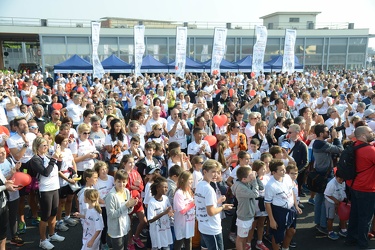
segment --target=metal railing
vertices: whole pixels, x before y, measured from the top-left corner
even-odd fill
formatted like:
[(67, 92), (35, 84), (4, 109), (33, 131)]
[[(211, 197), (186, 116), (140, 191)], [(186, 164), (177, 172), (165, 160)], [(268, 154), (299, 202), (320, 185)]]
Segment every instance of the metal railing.
[[(190, 29), (213, 29), (216, 27), (226, 27), (232, 29), (254, 29), (256, 25), (264, 25), (260, 22), (234, 22), (230, 23), (220, 22), (173, 22), (140, 20), (128, 19), (102, 19), (102, 28), (131, 28), (140, 21), (149, 29), (156, 28), (174, 28), (178, 26), (186, 26)], [(91, 27), (91, 20), (77, 19), (45, 19), (33, 18), (11, 17), (0, 17), (0, 26), (12, 26), (35, 27), (40, 27), (83, 28), (87, 28)], [(283, 23), (278, 22), (271, 25), (266, 25), (269, 30), (275, 30), (288, 28), (301, 29), (343, 29), (354, 28), (354, 25), (346, 22), (334, 23), (313, 23), (312, 25), (307, 23), (291, 23), (287, 22)]]

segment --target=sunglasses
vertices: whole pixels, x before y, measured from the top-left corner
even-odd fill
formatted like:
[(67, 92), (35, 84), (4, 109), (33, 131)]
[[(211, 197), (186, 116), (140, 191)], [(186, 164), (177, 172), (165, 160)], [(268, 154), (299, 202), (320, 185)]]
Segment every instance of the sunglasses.
[(162, 128), (155, 128), (155, 130), (162, 130)]
[(85, 132), (82, 134), (86, 135), (90, 135), (92, 133), (90, 132)]
[(239, 126), (234, 127), (238, 129), (242, 127)]
[(201, 161), (196, 163), (200, 164), (203, 164), (205, 162)]
[(38, 127), (36, 126), (31, 126), (28, 128), (33, 129), (38, 129)]

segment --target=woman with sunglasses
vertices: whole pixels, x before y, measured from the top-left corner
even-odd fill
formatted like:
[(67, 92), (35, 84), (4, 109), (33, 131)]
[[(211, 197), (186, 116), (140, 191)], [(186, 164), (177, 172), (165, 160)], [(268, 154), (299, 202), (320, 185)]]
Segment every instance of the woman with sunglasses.
[(229, 147), (230, 147), (232, 151), (237, 152), (240, 150), (248, 151), (247, 150), (248, 148), (245, 134), (241, 133), (240, 131), (241, 127), (238, 121), (232, 121), (228, 126), (227, 134), (229, 138)]
[(99, 155), (96, 149), (95, 144), (89, 137), (91, 132), (91, 128), (86, 124), (81, 124), (78, 129), (78, 138), (74, 141), (74, 146), (70, 147), (77, 167), (77, 171), (78, 175), (82, 175), (86, 169), (93, 169), (94, 165), (94, 161)]
[[(33, 171), (39, 175), (39, 194), (40, 200), (41, 220), (39, 224), (40, 241), (39, 246), (44, 249), (51, 249), (55, 246), (50, 242), (59, 242), (64, 241), (65, 237), (60, 236), (55, 233), (56, 217), (59, 201), (59, 177), (58, 172), (61, 168), (62, 160), (62, 155), (60, 145), (57, 145), (54, 153), (50, 159), (47, 156), (49, 145), (48, 141), (42, 137), (38, 137), (33, 141), (32, 148), (34, 155), (30, 160), (29, 163)], [(48, 224), (48, 239), (46, 235), (47, 228)]]

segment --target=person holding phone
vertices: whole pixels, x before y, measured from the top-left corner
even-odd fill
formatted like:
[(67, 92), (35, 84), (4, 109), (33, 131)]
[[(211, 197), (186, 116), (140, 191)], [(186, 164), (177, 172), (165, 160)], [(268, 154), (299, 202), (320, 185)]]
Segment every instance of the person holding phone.
[(170, 137), (169, 138), (169, 142), (176, 142), (180, 143), (181, 151), (187, 153), (187, 143), (186, 136), (190, 135), (190, 130), (185, 120), (182, 120), (180, 111), (176, 108), (171, 111), (171, 118), (172, 119), (168, 120), (167, 126), (167, 130)]

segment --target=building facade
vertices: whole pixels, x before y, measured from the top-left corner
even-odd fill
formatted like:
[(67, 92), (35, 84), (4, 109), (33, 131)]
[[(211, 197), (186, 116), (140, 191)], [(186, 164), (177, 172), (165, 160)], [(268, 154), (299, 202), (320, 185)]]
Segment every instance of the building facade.
[[(278, 12), (261, 18), (268, 29), (268, 37), (264, 62), (270, 60), (272, 56), (283, 54), (285, 28), (297, 28), (297, 35), (295, 53), (300, 63), (304, 65), (306, 70), (313, 69), (322, 70), (339, 69), (358, 69), (366, 66), (366, 53), (370, 36), (369, 29), (354, 29), (353, 24), (344, 24), (332, 26), (323, 26), (316, 23), (314, 17), (320, 12), (302, 13), (294, 13), (289, 19), (281, 18), (277, 19), (277, 15), (288, 15), (283, 12)], [(18, 63), (35, 62), (41, 65), (44, 70), (51, 71), (54, 65), (63, 61), (76, 54), (90, 61), (91, 57), (91, 34), (90, 21), (70, 20), (63, 23), (52, 20), (38, 19), (32, 25), (21, 25), (14, 21), (5, 21), (0, 19), (0, 36), (1, 46), (0, 68), (17, 68)], [(254, 28), (255, 24), (243, 25), (238, 24), (232, 29), (233, 24), (212, 24), (209, 28), (206, 24), (168, 23), (162, 22), (158, 28), (154, 20), (152, 28), (147, 27), (147, 21), (142, 22), (146, 26), (145, 39), (146, 50), (144, 55), (151, 55), (163, 62), (169, 62), (175, 59), (176, 26), (188, 26), (188, 36), (187, 55), (198, 61), (205, 61), (211, 58), (214, 31), (213, 27), (228, 27), (225, 59), (229, 61), (236, 61), (252, 54), (254, 44), (256, 40)], [(103, 23), (105, 28), (101, 28), (100, 41), (98, 53), (101, 61), (113, 54), (130, 63), (133, 61), (134, 46), (133, 35), (133, 28), (124, 21), (105, 19)]]

